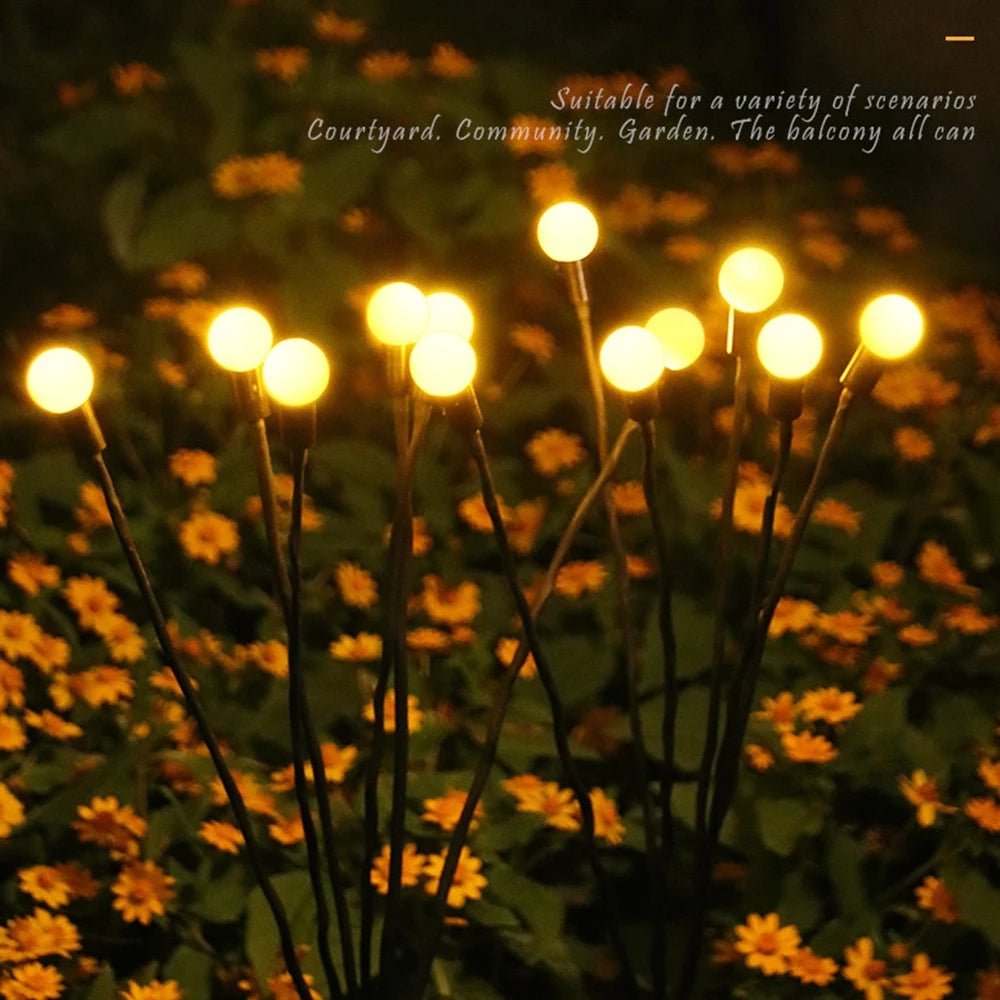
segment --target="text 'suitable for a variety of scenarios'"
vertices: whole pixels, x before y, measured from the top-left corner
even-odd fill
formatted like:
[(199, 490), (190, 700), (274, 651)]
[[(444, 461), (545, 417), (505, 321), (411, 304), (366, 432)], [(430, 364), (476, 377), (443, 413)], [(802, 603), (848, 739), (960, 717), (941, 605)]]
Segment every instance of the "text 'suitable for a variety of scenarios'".
[(599, 86), (583, 91), (568, 86), (556, 88), (548, 104), (555, 117), (519, 116), (506, 123), (480, 121), (467, 117), (448, 123), (439, 113), (421, 123), (380, 120), (346, 123), (320, 116), (310, 121), (308, 139), (343, 144), (365, 142), (374, 153), (383, 153), (391, 144), (442, 140), (506, 143), (561, 140), (585, 155), (599, 143), (615, 142), (629, 145), (688, 142), (780, 142), (790, 144), (852, 144), (868, 155), (882, 144), (924, 142), (967, 143), (975, 140), (976, 95), (949, 89), (943, 93), (890, 93), (873, 91), (858, 82), (843, 92), (821, 94), (811, 89), (721, 94), (695, 93), (674, 83), (668, 91), (657, 91), (650, 83), (629, 81), (616, 88)]

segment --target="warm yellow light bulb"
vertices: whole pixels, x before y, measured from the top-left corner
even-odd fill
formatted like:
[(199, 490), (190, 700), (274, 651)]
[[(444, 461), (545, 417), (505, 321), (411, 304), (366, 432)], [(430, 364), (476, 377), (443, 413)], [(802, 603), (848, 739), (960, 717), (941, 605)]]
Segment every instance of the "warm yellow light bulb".
[(598, 240), (599, 230), (597, 220), (587, 207), (577, 202), (567, 201), (553, 205), (542, 214), (537, 225), (537, 237), (543, 252), (553, 260), (561, 262), (573, 262), (583, 260), (592, 252)]
[(55, 414), (64, 414), (76, 409), (88, 401), (94, 387), (94, 371), (84, 356), (75, 350), (64, 347), (56, 347), (44, 351), (35, 357), (28, 367), (26, 378), (27, 390), (31, 398), (40, 408)]
[(696, 315), (682, 308), (671, 307), (659, 311), (649, 318), (644, 325), (658, 338), (664, 352), (664, 367), (675, 371), (684, 369), (690, 365), (702, 354), (705, 344), (705, 335), (703, 325)]
[(474, 329), (474, 316), (468, 304), (458, 295), (444, 290), (426, 295), (426, 301), (429, 311), (429, 318), (426, 325), (427, 333), (442, 332), (454, 332), (466, 340), (470, 340)]
[(207, 339), (208, 349), (214, 360), (223, 368), (232, 372), (252, 371), (262, 363), (273, 343), (273, 331), (266, 318), (254, 309), (247, 307), (234, 307), (225, 310), (216, 317), (209, 328)]
[(404, 282), (392, 282), (381, 287), (371, 296), (365, 313), (368, 327), (377, 340), (388, 346), (403, 346), (415, 343), (426, 330), (429, 316), (428, 304), (422, 292), (414, 285)]
[(264, 384), (270, 396), (281, 405), (290, 407), (305, 406), (315, 402), (326, 389), (330, 380), (330, 364), (324, 352), (315, 344), (305, 338), (292, 338), (278, 342), (271, 350), (264, 361), (262, 373)]
[(788, 313), (774, 317), (763, 326), (758, 336), (757, 351), (762, 365), (773, 376), (784, 379), (800, 379), (815, 369), (822, 355), (823, 343), (820, 332), (813, 322), (801, 315)]
[(414, 346), (410, 354), (409, 364), (412, 379), (422, 391), (431, 396), (445, 398), (455, 396), (469, 386), (476, 371), (476, 355), (471, 345), (457, 333), (447, 332), (435, 332), (422, 337)]
[(860, 317), (860, 334), (863, 345), (874, 354), (886, 360), (898, 359), (908, 354), (917, 346), (923, 335), (924, 321), (920, 310), (910, 299), (898, 294), (887, 294), (875, 299), (866, 306)]
[(605, 340), (600, 349), (599, 361), (603, 374), (610, 384), (623, 391), (633, 393), (649, 388), (661, 377), (664, 366), (664, 350), (658, 337), (643, 326), (626, 326), (613, 331)]
[(721, 295), (731, 307), (741, 312), (752, 313), (763, 311), (776, 301), (783, 287), (784, 277), (780, 263), (770, 252), (759, 248), (749, 247), (739, 250), (727, 257), (720, 269), (718, 282)]

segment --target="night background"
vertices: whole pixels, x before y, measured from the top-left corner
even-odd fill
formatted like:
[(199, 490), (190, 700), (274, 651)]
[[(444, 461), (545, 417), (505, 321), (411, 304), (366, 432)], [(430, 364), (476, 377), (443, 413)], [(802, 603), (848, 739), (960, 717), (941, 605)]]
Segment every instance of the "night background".
[[(0, 9), (0, 323), (0, 999), (5, 1000), (389, 1000), (832, 998), (1000, 1000), (1000, 224), (996, 9), (984, 0), (903, 5), (842, 0), (580, 3), (261, 0), (6, 0)], [(809, 92), (825, 112), (857, 83), (861, 94), (846, 124), (883, 127), (873, 153), (856, 141), (784, 142), (788, 111), (766, 115), (777, 141), (731, 141), (736, 95)], [(666, 95), (726, 97), (725, 110), (691, 112), (713, 141), (625, 142), (617, 129), (634, 112), (553, 110), (555, 92), (620, 94), (647, 85), (656, 105), (638, 124), (661, 125)], [(79, 350), (96, 374), (92, 398), (57, 420), (29, 400), (24, 371), (45, 347)], [(889, 141), (914, 110), (862, 111), (866, 95), (975, 96), (974, 110), (929, 110), (932, 125), (974, 126), (974, 141)], [(598, 222), (597, 243), (561, 257), (535, 236), (539, 215), (563, 200), (583, 201)], [(438, 120), (440, 141), (309, 140), (314, 122), (405, 130)], [(229, 316), (240, 360), (227, 375), (213, 334), (232, 305), (260, 311)], [(458, 292), (472, 309), (473, 333), (434, 309), (438, 291)], [(818, 328), (822, 356), (802, 378), (783, 371)], [(577, 119), (605, 133), (586, 153), (554, 130)], [(161, 625), (128, 553), (126, 522), (165, 615)], [(316, 406), (275, 386), (324, 384), (319, 349), (333, 373)], [(280, 370), (281, 342), (310, 338), (311, 361)], [(481, 423), (453, 373), (471, 356)], [(632, 345), (616, 376), (610, 332), (625, 325)], [(280, 343), (238, 368), (261, 326)], [(497, 141), (455, 138), (464, 121), (499, 130)], [(757, 335), (796, 330), (769, 358)], [(748, 273), (732, 262), (738, 247), (759, 247)], [(258, 370), (272, 401), (259, 409)], [(107, 446), (96, 448), (90, 404)]]

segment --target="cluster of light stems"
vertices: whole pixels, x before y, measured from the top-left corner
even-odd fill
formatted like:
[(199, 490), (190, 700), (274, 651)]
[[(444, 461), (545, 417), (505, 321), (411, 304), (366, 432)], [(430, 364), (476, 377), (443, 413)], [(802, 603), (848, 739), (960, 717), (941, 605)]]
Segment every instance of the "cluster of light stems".
[[(556, 749), (566, 780), (579, 804), (582, 834), (626, 994), (665, 1000), (668, 991), (666, 931), (675, 843), (672, 798), (679, 773), (674, 759), (678, 685), (677, 644), (673, 625), (671, 546), (660, 499), (654, 427), (659, 366), (647, 377), (648, 360), (662, 358), (664, 368), (682, 368), (700, 353), (705, 338), (697, 319), (680, 309), (662, 310), (641, 327), (625, 327), (606, 338), (598, 358), (582, 261), (597, 241), (597, 226), (575, 206), (560, 214), (572, 222), (538, 226), (543, 249), (566, 268), (594, 410), (599, 472), (566, 526), (532, 606), (524, 596), (481, 434), (482, 416), (470, 384), (476, 357), (466, 342), (472, 331), (472, 312), (450, 292), (424, 298), (414, 287), (397, 283), (376, 292), (368, 311), (369, 328), (386, 346), (397, 457), (397, 500), (387, 549), (382, 626), (382, 656), (373, 694), (374, 732), (365, 776), (359, 969), (322, 754), (311, 712), (302, 664), (301, 531), (307, 456), (315, 434), (315, 400), (328, 383), (329, 367), (318, 347), (296, 338), (271, 348), (271, 328), (258, 314), (238, 309), (221, 315), (207, 338), (211, 352), (232, 374), (236, 402), (249, 427), (275, 586), (288, 633), (290, 734), (295, 788), (316, 909), (319, 952), (330, 998), (420, 1000), (430, 977), (462, 848), (495, 760), (507, 709), (522, 666), (531, 654), (549, 703)], [(407, 609), (413, 538), (413, 482), (418, 451), (434, 403), (440, 403), (470, 450), (523, 634), (508, 671), (497, 686), (474, 775), (448, 846), (429, 920), (413, 951), (405, 941), (401, 892), (409, 762)], [(675, 996), (684, 1000), (693, 993), (709, 905), (710, 871), (722, 827), (735, 795), (742, 746), (770, 626), (853, 399), (871, 391), (886, 359), (901, 357), (919, 341), (922, 323), (912, 303), (893, 295), (874, 301), (861, 316), (862, 344), (842, 377), (841, 397), (769, 589), (764, 597), (779, 491), (789, 459), (793, 421), (801, 409), (801, 377), (819, 360), (819, 332), (803, 317), (788, 313), (766, 323), (758, 341), (759, 358), (773, 376), (769, 414), (779, 422), (779, 448), (763, 513), (759, 552), (737, 664), (727, 680), (725, 667), (734, 549), (734, 505), (749, 396), (746, 344), (735, 313), (765, 310), (781, 291), (781, 266), (767, 253), (751, 248), (728, 257), (720, 274), (720, 289), (730, 305), (728, 348), (735, 360), (733, 425), (727, 457), (719, 539), (716, 612), (710, 660), (710, 697), (703, 756), (697, 773), (694, 913)], [(596, 841), (594, 808), (569, 746), (569, 720), (535, 625), (571, 545), (598, 497), (602, 498), (614, 564), (636, 785), (643, 817), (649, 892), (651, 991), (638, 980), (623, 935), (617, 902)], [(229, 798), (253, 871), (277, 926), (282, 953), (300, 1000), (311, 1000), (285, 910), (271, 883), (243, 800), (170, 637), (164, 616), (134, 542), (103, 455), (104, 441), (88, 400), (94, 382), (88, 366), (62, 348), (40, 355), (29, 371), (29, 390), (40, 406), (64, 415), (78, 453), (94, 461), (115, 529), (154, 626), (163, 660), (172, 669)], [(641, 671), (625, 556), (610, 485), (629, 437), (637, 428), (642, 432), (642, 482), (655, 545), (664, 705), (658, 803), (654, 803), (649, 756), (639, 708)], [(378, 788), (386, 742), (385, 700), (391, 680), (394, 689), (393, 754), (387, 894), (377, 977), (373, 971), (375, 892), (370, 876), (380, 840)], [(293, 486), (287, 562), (281, 545), (260, 370), (272, 396), (281, 404), (281, 433), (290, 451)], [(629, 418), (610, 449), (602, 371), (623, 393)], [(323, 879), (323, 861), (337, 916), (344, 984), (339, 979), (330, 948), (332, 922)], [(319, 837), (313, 819), (306, 761), (311, 765), (319, 816)], [(899, 336), (885, 332), (897, 320)]]

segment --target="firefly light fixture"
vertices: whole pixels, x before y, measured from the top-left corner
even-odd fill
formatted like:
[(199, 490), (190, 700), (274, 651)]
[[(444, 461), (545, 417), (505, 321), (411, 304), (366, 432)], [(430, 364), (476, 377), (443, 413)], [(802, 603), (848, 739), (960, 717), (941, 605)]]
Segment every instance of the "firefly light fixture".
[[(317, 402), (330, 385), (331, 365), (322, 348), (301, 336), (275, 340), (270, 321), (247, 305), (221, 311), (207, 331), (206, 349), (231, 379), (239, 413), (249, 425), (275, 579), (288, 633), (289, 713), (295, 782), (317, 912), (319, 952), (331, 996), (368, 997), (373, 984), (374, 890), (368, 877), (378, 846), (378, 782), (387, 734), (384, 703), (392, 679), (395, 704), (386, 914), (381, 942), (379, 988), (383, 995), (421, 996), (441, 930), (449, 887), (493, 762), (507, 705), (520, 667), (532, 654), (548, 700), (557, 754), (578, 801), (588, 854), (608, 919), (608, 930), (628, 992), (639, 994), (606, 872), (596, 845), (592, 801), (571, 753), (567, 716), (535, 624), (563, 559), (597, 497), (602, 497), (616, 569), (634, 760), (642, 807), (652, 922), (650, 962), (655, 1000), (666, 997), (667, 870), (674, 843), (673, 797), (678, 664), (672, 612), (672, 545), (659, 482), (668, 472), (657, 464), (655, 419), (677, 373), (693, 364), (705, 349), (706, 333), (697, 315), (675, 305), (655, 312), (643, 323), (618, 327), (596, 347), (583, 264), (598, 244), (599, 224), (591, 211), (575, 201), (548, 208), (537, 223), (538, 244), (567, 274), (593, 400), (599, 473), (573, 513), (532, 606), (520, 585), (483, 438), (483, 418), (472, 383), (477, 371), (474, 313), (461, 297), (444, 289), (427, 295), (408, 282), (394, 281), (375, 290), (364, 315), (370, 335), (385, 347), (397, 451), (397, 496), (387, 554), (382, 656), (374, 692), (375, 728), (364, 783), (364, 841), (359, 970), (322, 759), (302, 669), (301, 536), (308, 454), (317, 435)], [(750, 318), (774, 306), (785, 286), (782, 267), (772, 252), (752, 245), (727, 256), (718, 273), (718, 290), (729, 307), (726, 350), (734, 358), (733, 415), (722, 498), (708, 718), (695, 795), (696, 912), (679, 976), (679, 998), (691, 996), (707, 908), (710, 871), (723, 822), (732, 804), (740, 756), (771, 619), (785, 586), (852, 400), (869, 395), (885, 367), (914, 350), (923, 335), (923, 317), (912, 301), (895, 292), (868, 303), (859, 318), (860, 344), (841, 376), (841, 395), (774, 575), (768, 580), (775, 511), (789, 456), (793, 421), (801, 414), (804, 381), (823, 358), (823, 337), (813, 321), (795, 312), (772, 316), (750, 338)], [(434, 407), (440, 407), (468, 445), (523, 633), (509, 675), (496, 693), (479, 764), (447, 851), (433, 907), (415, 963), (407, 964), (401, 895), (408, 773), (406, 606), (412, 549), (413, 478), (422, 435)], [(103, 457), (106, 445), (90, 401), (94, 373), (81, 353), (61, 345), (39, 354), (27, 368), (27, 390), (36, 404), (64, 420), (77, 453), (94, 462), (119, 539), (150, 615), (164, 661), (174, 672), (232, 803), (253, 869), (275, 919), (285, 960), (301, 1000), (310, 999), (283, 908), (270, 883), (242, 799), (172, 642)], [(664, 701), (658, 823), (638, 702), (640, 671), (625, 563), (610, 486), (629, 436), (639, 429), (642, 443), (642, 483), (655, 546)], [(778, 451), (762, 518), (760, 547), (735, 670), (723, 677), (734, 553), (734, 502), (753, 367), (768, 375), (767, 415), (778, 424)], [(280, 537), (266, 424), (273, 402), (290, 458), (292, 481), (291, 521), (286, 542)], [(628, 417), (610, 448), (602, 377), (620, 394)], [(332, 922), (323, 881), (323, 859), (341, 933), (343, 986), (329, 947)], [(319, 813), (319, 835), (312, 817), (306, 762), (311, 764)]]

